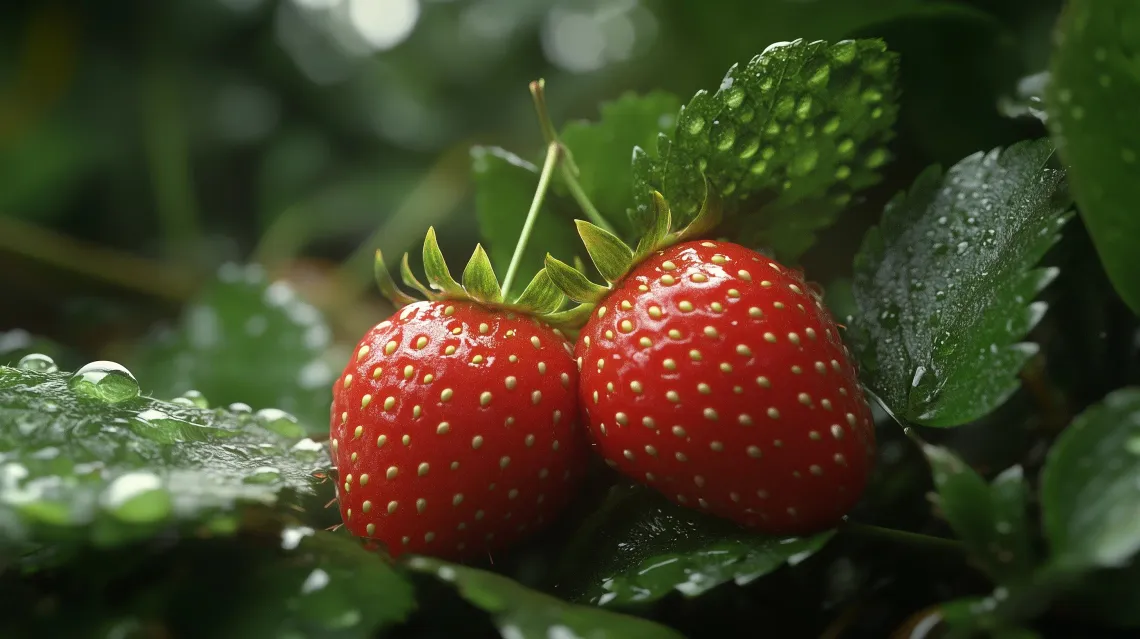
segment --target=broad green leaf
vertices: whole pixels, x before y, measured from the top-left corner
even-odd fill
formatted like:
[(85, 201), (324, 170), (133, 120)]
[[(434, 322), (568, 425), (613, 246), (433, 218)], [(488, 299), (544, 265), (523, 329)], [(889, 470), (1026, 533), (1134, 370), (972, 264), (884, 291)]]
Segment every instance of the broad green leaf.
[(138, 375), (145, 394), (171, 399), (191, 390), (200, 391), (214, 406), (242, 402), (256, 409), (277, 408), (296, 415), (309, 432), (327, 431), (331, 396), (331, 385), (343, 362), (328, 360), (331, 332), (319, 310), (301, 299), (287, 281), (268, 282), (261, 267), (229, 264), (219, 269), (218, 275), (185, 308), (178, 324), (174, 329), (160, 328), (144, 342), (129, 364)]
[(1140, 388), (1129, 387), (1114, 392), (1078, 416), (1060, 436), (1049, 452), (1042, 472), (1041, 503), (1043, 527), (1050, 542), (1054, 563), (1068, 567), (1123, 567), (1140, 549)]
[[(481, 236), (497, 272), (506, 273), (538, 185), (539, 167), (501, 148), (477, 146), (471, 149), (472, 167), (476, 191), (476, 209)], [(566, 261), (582, 251), (573, 222), (573, 217), (579, 213), (562, 202), (552, 193), (548, 193), (536, 220), (516, 276), (516, 282), (529, 281), (539, 269), (543, 268), (545, 255), (548, 251)]]
[(73, 373), (43, 373), (0, 367), (0, 509), (0, 545), (61, 542), (110, 546), (152, 536), (169, 526), (200, 527), (220, 533), (234, 528), (245, 507), (299, 504), (298, 498), (315, 493), (313, 472), (329, 466), (325, 447), (296, 434), (297, 423), (279, 411), (206, 410), (183, 403), (162, 403), (139, 395), (139, 386), (130, 372), (114, 363), (95, 362)]
[(657, 600), (675, 591), (692, 598), (725, 583), (747, 584), (788, 564), (796, 564), (817, 552), (833, 536), (833, 530), (805, 538), (776, 538), (750, 533), (724, 520), (716, 519), (676, 505), (640, 486), (622, 486), (615, 488), (601, 509), (585, 522), (572, 547), (564, 553), (562, 571), (564, 584), (592, 602), (602, 605), (620, 605)]
[(1022, 469), (1017, 465), (998, 475), (992, 485), (987, 485), (983, 478), (949, 450), (938, 446), (924, 445), (923, 449), (932, 469), (940, 507), (950, 525), (972, 555), (995, 581), (1001, 583), (1024, 577), (1034, 568), (1035, 560), (1032, 550), (1026, 511), (1028, 502), (1028, 491)]
[(1047, 167), (1053, 152), (1047, 141), (1041, 140), (966, 157), (944, 174), (935, 166), (923, 172), (908, 193), (899, 194), (885, 208), (880, 226), (869, 231), (855, 260), (853, 290), (858, 308), (850, 341), (863, 364), (864, 381), (903, 419), (931, 426), (954, 427), (980, 418), (1002, 404), (1018, 387), (1017, 373), (1039, 347), (1019, 341), (1045, 315), (1046, 303), (1031, 301), (1057, 274), (1056, 269), (1033, 268), (1058, 238), (1061, 228), (1071, 215), (1063, 191), (1063, 172)]
[(1051, 135), (1068, 168), (1075, 200), (1107, 272), (1122, 299), (1136, 312), (1140, 314), (1140, 251), (1135, 250), (1140, 233), (1140, 216), (1136, 216), (1135, 205), (1140, 199), (1140, 182), (1136, 179), (1140, 157), (1140, 129), (1136, 125), (1137, 106), (1140, 102), (1140, 75), (1136, 54), (1140, 47), (1140, 4), (1130, 0), (1069, 0), (1058, 24), (1056, 45), (1051, 63), (1051, 81), (1045, 97)]
[(879, 40), (847, 40), (835, 43), (798, 41), (773, 44), (745, 65), (731, 67), (716, 93), (698, 92), (680, 113), (674, 134), (659, 137), (655, 156), (640, 148), (634, 154), (634, 189), (639, 202), (632, 216), (640, 229), (649, 222), (652, 188), (661, 191), (670, 204), (677, 227), (695, 218), (705, 195), (703, 180), (707, 177), (714, 192), (722, 197), (733, 237), (747, 244), (772, 246), (780, 258), (791, 262), (814, 242), (815, 232), (831, 223), (856, 191), (878, 182), (878, 170), (890, 159), (886, 144), (897, 113), (896, 92), (897, 57)]
[(580, 121), (567, 123), (560, 135), (562, 142), (570, 151), (579, 170), (578, 181), (593, 204), (606, 218), (617, 226), (621, 235), (628, 235), (631, 230), (627, 213), (634, 205), (633, 178), (630, 166), (631, 152), (635, 146), (650, 148), (659, 134), (672, 132), (681, 102), (676, 96), (662, 91), (655, 91), (645, 95), (626, 93), (614, 101), (600, 105), (600, 119), (596, 122)]
[(33, 580), (0, 582), (0, 590), (10, 611), (0, 619), (0, 636), (100, 637), (147, 636), (143, 628), (165, 627), (173, 636), (230, 639), (258, 637), (324, 637), (340, 639), (372, 639), (381, 629), (404, 621), (415, 606), (412, 585), (381, 556), (365, 550), (352, 537), (291, 524), (278, 533), (239, 535), (224, 539), (187, 539), (143, 551), (137, 547), (85, 552), (39, 578), (54, 585), (57, 592), (78, 586), (84, 592), (113, 592), (113, 597), (77, 596), (60, 606), (35, 605), (47, 593), (36, 589)]
[(475, 606), (489, 613), (504, 636), (514, 639), (547, 639), (551, 637), (588, 637), (596, 639), (622, 639), (634, 637), (648, 639), (683, 639), (681, 635), (668, 627), (635, 617), (587, 606), (568, 603), (546, 594), (531, 590), (503, 576), (489, 572), (448, 563), (425, 557), (414, 557), (408, 564), (413, 569), (431, 574), (455, 586), (462, 597)]

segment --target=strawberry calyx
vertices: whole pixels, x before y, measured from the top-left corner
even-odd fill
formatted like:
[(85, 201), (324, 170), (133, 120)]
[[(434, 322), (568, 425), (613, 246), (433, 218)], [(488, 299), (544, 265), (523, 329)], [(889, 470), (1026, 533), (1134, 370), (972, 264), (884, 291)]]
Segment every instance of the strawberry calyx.
[[(520, 294), (512, 299), (505, 298), (499, 282), (485, 250), (477, 244), (471, 257), (463, 270), (460, 281), (455, 280), (439, 247), (434, 227), (429, 227), (423, 246), (423, 260), (427, 286), (419, 280), (410, 267), (408, 253), (404, 253), (400, 265), (401, 280), (406, 286), (420, 292), (428, 301), (461, 300), (470, 301), (486, 307), (505, 310), (538, 318), (552, 326), (574, 328), (584, 321), (579, 315), (590, 311), (573, 308), (563, 311), (567, 298), (554, 282), (546, 268), (539, 270)], [(381, 251), (376, 249), (374, 265), (374, 276), (381, 293), (399, 308), (420, 301), (399, 288), (391, 275)]]
[(614, 288), (633, 268), (655, 252), (678, 243), (704, 236), (719, 225), (723, 216), (720, 200), (706, 182), (705, 196), (699, 214), (684, 227), (675, 230), (669, 204), (658, 190), (652, 193), (652, 223), (649, 230), (639, 240), (636, 247), (631, 247), (614, 234), (585, 220), (575, 220), (579, 235), (590, 258), (597, 270), (607, 282), (604, 286), (590, 280), (582, 271), (555, 258), (548, 253), (545, 259), (546, 276), (564, 296), (579, 304), (564, 312), (566, 317), (580, 320), (579, 326), (585, 322), (594, 306)]

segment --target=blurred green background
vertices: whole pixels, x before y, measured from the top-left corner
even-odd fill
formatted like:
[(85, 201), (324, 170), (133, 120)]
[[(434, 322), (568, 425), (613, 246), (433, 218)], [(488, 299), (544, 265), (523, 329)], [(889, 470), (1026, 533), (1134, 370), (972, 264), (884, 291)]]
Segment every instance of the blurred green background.
[[(11, 0), (0, 13), (0, 331), (22, 328), (89, 357), (113, 357), (161, 320), (174, 319), (224, 262), (261, 263), (271, 279), (286, 278), (330, 320), (328, 344), (351, 342), (390, 310), (374, 291), (369, 263), (376, 247), (391, 257), (409, 249), (415, 255), (429, 223), (438, 226), (445, 254), (459, 264), (477, 240), (469, 149), (475, 143), (502, 145), (525, 157), (538, 158), (542, 140), (527, 89), (528, 81), (544, 76), (554, 122), (596, 117), (599, 103), (630, 91), (666, 89), (686, 100), (699, 88), (715, 89), (726, 70), (780, 40), (878, 36), (902, 54), (902, 109), (888, 175), (803, 261), (813, 279), (825, 281), (844, 272), (866, 225), (876, 220), (883, 202), (930, 162), (949, 164), (970, 153), (1045, 133), (1036, 119), (1004, 117), (998, 102), (1016, 91), (1018, 80), (1044, 68), (1059, 0), (468, 0), (188, 0), (103, 2)], [(8, 351), (27, 336), (8, 333)]]

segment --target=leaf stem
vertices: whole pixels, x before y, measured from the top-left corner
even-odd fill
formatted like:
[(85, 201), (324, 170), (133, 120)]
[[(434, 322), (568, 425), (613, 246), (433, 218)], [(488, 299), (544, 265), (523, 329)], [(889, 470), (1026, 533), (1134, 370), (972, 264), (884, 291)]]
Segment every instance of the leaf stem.
[(848, 522), (839, 529), (842, 531), (871, 539), (875, 539), (911, 547), (960, 554), (966, 552), (961, 543), (957, 540), (866, 524)]
[(552, 123), (546, 103), (544, 90), (545, 84), (543, 78), (530, 83), (530, 89), (545, 141), (549, 144), (555, 144), (561, 147), (564, 158), (561, 167), (561, 174), (567, 188), (574, 199), (590, 222), (612, 233), (616, 233), (614, 227), (605, 219), (594, 205), (577, 179), (579, 170), (570, 151), (560, 140)]
[(562, 146), (556, 142), (551, 142), (548, 146), (545, 160), (540, 175), (537, 188), (518, 240), (503, 282), (502, 290), (503, 300), (508, 299), (509, 290), (516, 275), (540, 209), (547, 193), (553, 173), (562, 155)]

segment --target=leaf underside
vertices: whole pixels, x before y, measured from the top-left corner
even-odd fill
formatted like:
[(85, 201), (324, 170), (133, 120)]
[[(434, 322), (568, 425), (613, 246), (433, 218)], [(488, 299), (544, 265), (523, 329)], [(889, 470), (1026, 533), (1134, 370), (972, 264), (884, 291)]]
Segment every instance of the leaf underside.
[(715, 93), (698, 92), (679, 114), (674, 134), (659, 136), (654, 154), (642, 148), (635, 149), (633, 163), (636, 206), (631, 213), (635, 228), (644, 232), (651, 224), (652, 190), (659, 190), (670, 204), (678, 228), (695, 217), (703, 200), (705, 177), (724, 202), (733, 239), (752, 246), (771, 246), (784, 261), (793, 261), (815, 241), (815, 231), (832, 223), (839, 211), (851, 201), (853, 193), (878, 181), (878, 171), (891, 157), (884, 146), (892, 135), (891, 128), (897, 114), (895, 81), (898, 59), (880, 40), (848, 40), (835, 43), (797, 41), (773, 44), (745, 65), (731, 68)]
[(909, 191), (896, 197), (886, 206), (880, 227), (870, 229), (856, 258), (853, 290), (858, 310), (850, 340), (864, 367), (864, 380), (897, 415), (928, 426), (957, 426), (979, 418), (1001, 405), (1018, 387), (1017, 374), (1038, 346), (1020, 341), (1045, 313), (1045, 303), (1031, 301), (1056, 276), (1056, 270), (1033, 268), (1058, 238), (1063, 225), (1071, 216), (1063, 191), (1063, 172), (1047, 167), (1053, 151), (1047, 141), (1039, 140), (966, 157), (944, 175), (936, 167), (923, 172)]

